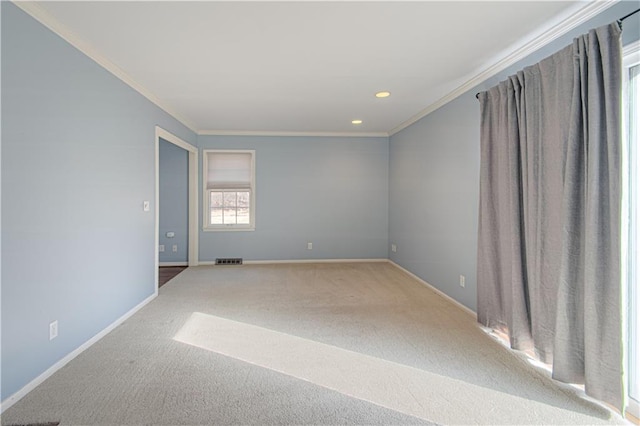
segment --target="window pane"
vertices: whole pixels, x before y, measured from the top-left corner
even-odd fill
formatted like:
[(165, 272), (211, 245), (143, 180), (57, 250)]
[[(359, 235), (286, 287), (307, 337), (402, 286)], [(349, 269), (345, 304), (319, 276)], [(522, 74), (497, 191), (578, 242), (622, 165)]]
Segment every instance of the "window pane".
[(223, 214), (223, 223), (226, 224), (236, 224), (236, 209), (234, 208), (225, 208)]
[(237, 205), (237, 193), (235, 192), (224, 192), (224, 207), (228, 208), (229, 207), (236, 207)]
[(221, 192), (210, 192), (210, 206), (211, 208), (218, 207), (222, 207), (223, 199), (223, 193)]
[(250, 222), (250, 215), (249, 208), (238, 208), (237, 213), (237, 223), (240, 224), (249, 224)]
[(223, 222), (222, 217), (223, 217), (221, 208), (212, 208), (211, 211), (210, 220), (210, 224), (215, 225), (219, 224), (223, 224)]
[(250, 192), (248, 191), (242, 191), (237, 193), (238, 195), (237, 199), (238, 207), (247, 207), (247, 209), (250, 205)]
[(237, 225), (235, 224), (247, 225), (251, 224), (250, 210), (251, 200), (251, 190), (245, 190), (237, 191), (229, 190), (217, 190), (213, 191), (209, 191), (210, 203), (210, 210), (209, 225)]

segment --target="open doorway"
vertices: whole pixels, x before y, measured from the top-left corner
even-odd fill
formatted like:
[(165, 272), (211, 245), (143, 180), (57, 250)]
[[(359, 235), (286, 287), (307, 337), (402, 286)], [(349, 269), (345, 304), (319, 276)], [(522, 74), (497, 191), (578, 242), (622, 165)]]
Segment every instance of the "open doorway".
[(175, 277), (187, 267), (188, 261), (188, 151), (161, 138), (159, 144), (159, 243), (158, 247), (159, 265), (159, 288)]
[[(196, 266), (198, 262), (198, 233), (197, 162), (198, 151), (195, 147), (174, 135), (161, 128), (156, 126), (155, 159), (156, 168), (155, 227), (155, 272), (156, 290), (167, 281), (169, 275), (174, 274), (182, 270), (163, 271), (161, 280), (160, 267), (183, 268), (187, 266)], [(161, 177), (161, 156), (165, 157), (162, 166), (171, 165), (171, 170), (165, 170), (167, 175)], [(160, 222), (161, 208), (161, 196), (166, 197), (163, 215), (164, 223)], [(163, 185), (168, 187), (161, 188), (161, 179)]]

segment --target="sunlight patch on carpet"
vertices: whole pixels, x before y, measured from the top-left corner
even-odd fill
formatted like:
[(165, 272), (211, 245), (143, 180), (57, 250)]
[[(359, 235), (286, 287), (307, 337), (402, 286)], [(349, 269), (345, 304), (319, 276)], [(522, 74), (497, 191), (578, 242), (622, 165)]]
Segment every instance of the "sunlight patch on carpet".
[[(476, 420), (482, 423), (482, 412), (488, 412), (485, 405), (489, 394), (493, 404), (500, 403), (505, 407), (514, 407), (522, 398), (404, 365), (325, 344), (275, 331), (198, 312), (194, 312), (175, 336), (174, 340), (294, 377), (382, 407), (430, 421), (451, 421), (457, 417), (456, 412), (469, 414), (469, 410), (477, 410), (478, 416)], [(469, 418), (461, 415), (460, 420)]]

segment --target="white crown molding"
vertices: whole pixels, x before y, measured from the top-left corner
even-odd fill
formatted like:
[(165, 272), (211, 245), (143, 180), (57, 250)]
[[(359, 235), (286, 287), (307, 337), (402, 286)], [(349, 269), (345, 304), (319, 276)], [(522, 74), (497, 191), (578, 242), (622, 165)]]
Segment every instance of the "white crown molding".
[(385, 132), (358, 133), (354, 132), (303, 132), (281, 131), (238, 131), (216, 130), (205, 130), (198, 132), (198, 136), (261, 136), (290, 137), (387, 137), (390, 135)]
[(552, 23), (543, 33), (531, 40), (526, 42), (521, 46), (505, 57), (496, 61), (489, 61), (492, 65), (485, 69), (451, 92), (430, 105), (406, 121), (389, 131), (390, 137), (418, 121), (488, 79), (494, 76), (503, 70), (530, 55), (549, 43), (619, 2), (621, 0), (594, 0), (558, 23)]
[(88, 57), (146, 98), (161, 109), (165, 111), (192, 131), (197, 134), (196, 127), (190, 122), (182, 117), (171, 108), (165, 104), (146, 88), (138, 83), (115, 64), (99, 53), (89, 44), (76, 35), (71, 30), (34, 2), (30, 1), (17, 1), (13, 0), (12, 3), (21, 9)]

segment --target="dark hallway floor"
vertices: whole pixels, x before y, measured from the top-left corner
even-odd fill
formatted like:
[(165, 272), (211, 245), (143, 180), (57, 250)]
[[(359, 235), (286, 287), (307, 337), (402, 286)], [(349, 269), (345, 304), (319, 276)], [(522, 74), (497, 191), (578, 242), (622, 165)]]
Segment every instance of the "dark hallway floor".
[(187, 268), (187, 266), (165, 266), (163, 267), (159, 267), (159, 272), (158, 287), (160, 287), (172, 279)]

